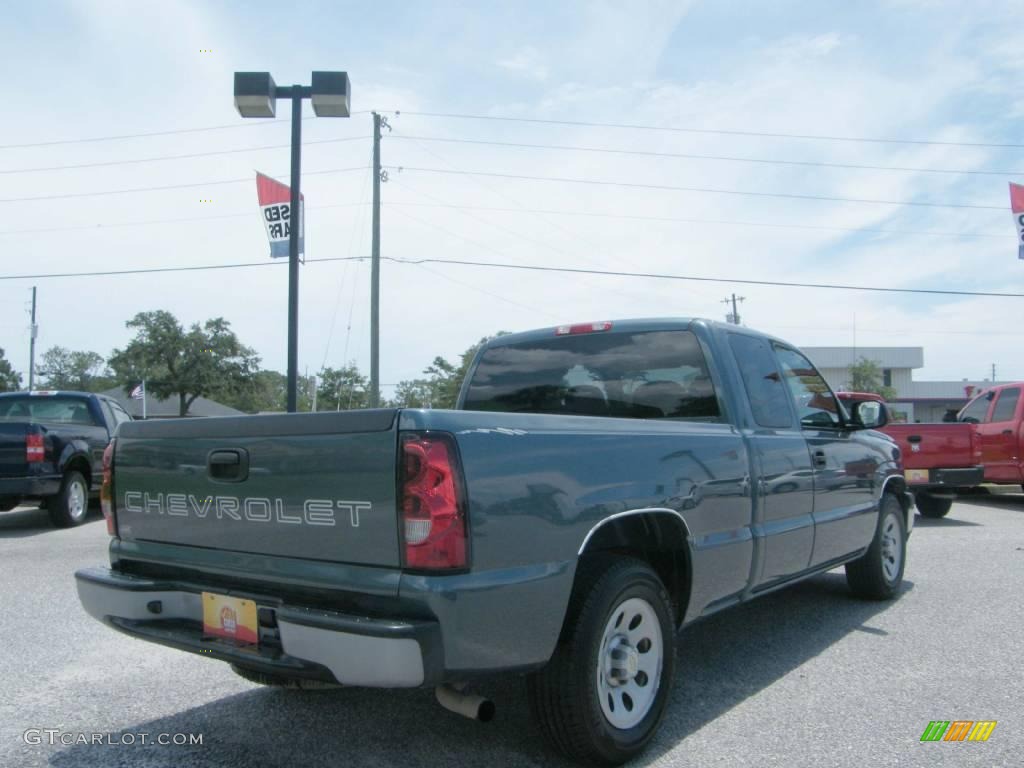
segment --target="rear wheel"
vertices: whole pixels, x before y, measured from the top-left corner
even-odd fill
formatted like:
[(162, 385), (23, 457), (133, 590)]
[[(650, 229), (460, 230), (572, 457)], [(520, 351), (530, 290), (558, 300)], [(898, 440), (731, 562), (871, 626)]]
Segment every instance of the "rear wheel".
[(915, 495), (915, 503), (918, 510), (924, 517), (933, 518), (942, 518), (949, 512), (953, 503), (953, 498), (938, 497), (925, 492), (922, 492)]
[(47, 507), (52, 523), (57, 527), (68, 527), (80, 525), (86, 518), (88, 510), (88, 487), (84, 478), (80, 472), (72, 470), (64, 475), (59, 493), (46, 500)]
[(632, 558), (601, 558), (582, 560), (561, 639), (548, 666), (528, 678), (528, 691), (533, 714), (549, 742), (568, 757), (588, 764), (617, 765), (623, 763), (642, 751), (653, 737), (664, 714), (674, 674), (676, 639), (671, 600), (660, 579), (646, 563)]
[(905, 566), (906, 540), (904, 511), (898, 499), (893, 494), (883, 494), (880, 504), (880, 512), (874, 539), (866, 553), (860, 558), (846, 564), (845, 568), (848, 584), (852, 592), (859, 597), (878, 600), (890, 599), (895, 596), (901, 584)]
[(256, 670), (234, 664), (230, 664), (231, 668), (237, 675), (250, 682), (263, 685), (296, 690), (326, 690), (340, 688), (340, 684), (317, 680), (290, 677)]

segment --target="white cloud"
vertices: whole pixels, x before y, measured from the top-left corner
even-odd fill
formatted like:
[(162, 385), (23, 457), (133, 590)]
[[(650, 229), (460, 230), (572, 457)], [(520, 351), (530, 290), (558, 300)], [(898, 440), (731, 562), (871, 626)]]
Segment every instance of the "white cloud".
[(545, 81), (548, 77), (548, 69), (539, 51), (531, 45), (519, 50), (507, 58), (501, 59), (497, 62), (498, 66), (504, 69), (538, 81)]

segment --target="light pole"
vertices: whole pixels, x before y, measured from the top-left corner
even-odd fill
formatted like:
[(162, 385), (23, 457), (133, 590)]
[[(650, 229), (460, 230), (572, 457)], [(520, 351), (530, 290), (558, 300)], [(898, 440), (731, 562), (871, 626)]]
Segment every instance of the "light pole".
[(274, 118), (276, 113), (276, 98), (291, 99), (291, 172), (289, 218), (288, 363), (287, 382), (287, 412), (295, 412), (297, 408), (299, 237), (301, 228), (300, 191), (301, 133), (302, 99), (310, 98), (315, 115), (326, 117), (350, 117), (350, 83), (346, 72), (313, 71), (311, 86), (293, 85), (289, 87), (277, 87), (269, 72), (234, 72), (234, 99), (236, 108), (243, 118)]

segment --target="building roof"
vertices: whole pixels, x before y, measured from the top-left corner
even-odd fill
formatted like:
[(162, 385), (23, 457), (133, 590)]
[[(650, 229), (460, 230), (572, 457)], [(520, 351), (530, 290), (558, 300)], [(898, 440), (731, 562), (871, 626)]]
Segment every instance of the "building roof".
[[(203, 397), (198, 397), (189, 407), (188, 416), (234, 416), (245, 415), (244, 412)], [(146, 418), (166, 418), (179, 416), (179, 402), (177, 397), (161, 399), (146, 392)], [(125, 392), (123, 388), (117, 387), (100, 393), (119, 402), (126, 411), (135, 418), (141, 418), (143, 411), (143, 401), (130, 398)]]
[(832, 369), (849, 367), (864, 358), (874, 362), (881, 368), (923, 368), (923, 347), (800, 347), (818, 369), (827, 368)]

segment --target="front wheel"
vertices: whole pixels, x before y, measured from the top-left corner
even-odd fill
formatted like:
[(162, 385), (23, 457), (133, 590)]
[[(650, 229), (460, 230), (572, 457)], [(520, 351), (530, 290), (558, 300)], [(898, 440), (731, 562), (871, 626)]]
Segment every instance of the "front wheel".
[(920, 492), (915, 495), (915, 505), (922, 516), (935, 519), (944, 517), (951, 509), (953, 502), (953, 498), (932, 496), (930, 493)]
[(880, 511), (874, 538), (866, 553), (856, 560), (846, 564), (845, 568), (848, 585), (854, 594), (863, 598), (879, 600), (891, 599), (898, 591), (904, 574), (906, 547), (906, 540), (904, 511), (898, 499), (893, 494), (883, 494), (880, 504)]
[(588, 764), (619, 765), (641, 752), (653, 737), (664, 714), (674, 674), (676, 639), (672, 604), (663, 583), (646, 563), (632, 558), (599, 558), (581, 560), (562, 636), (549, 665), (528, 678), (528, 693), (533, 714), (549, 742), (569, 758)]
[(54, 526), (63, 528), (79, 525), (85, 521), (88, 510), (88, 487), (82, 474), (77, 471), (69, 471), (64, 475), (60, 490), (57, 494), (47, 499), (46, 503), (50, 518)]

